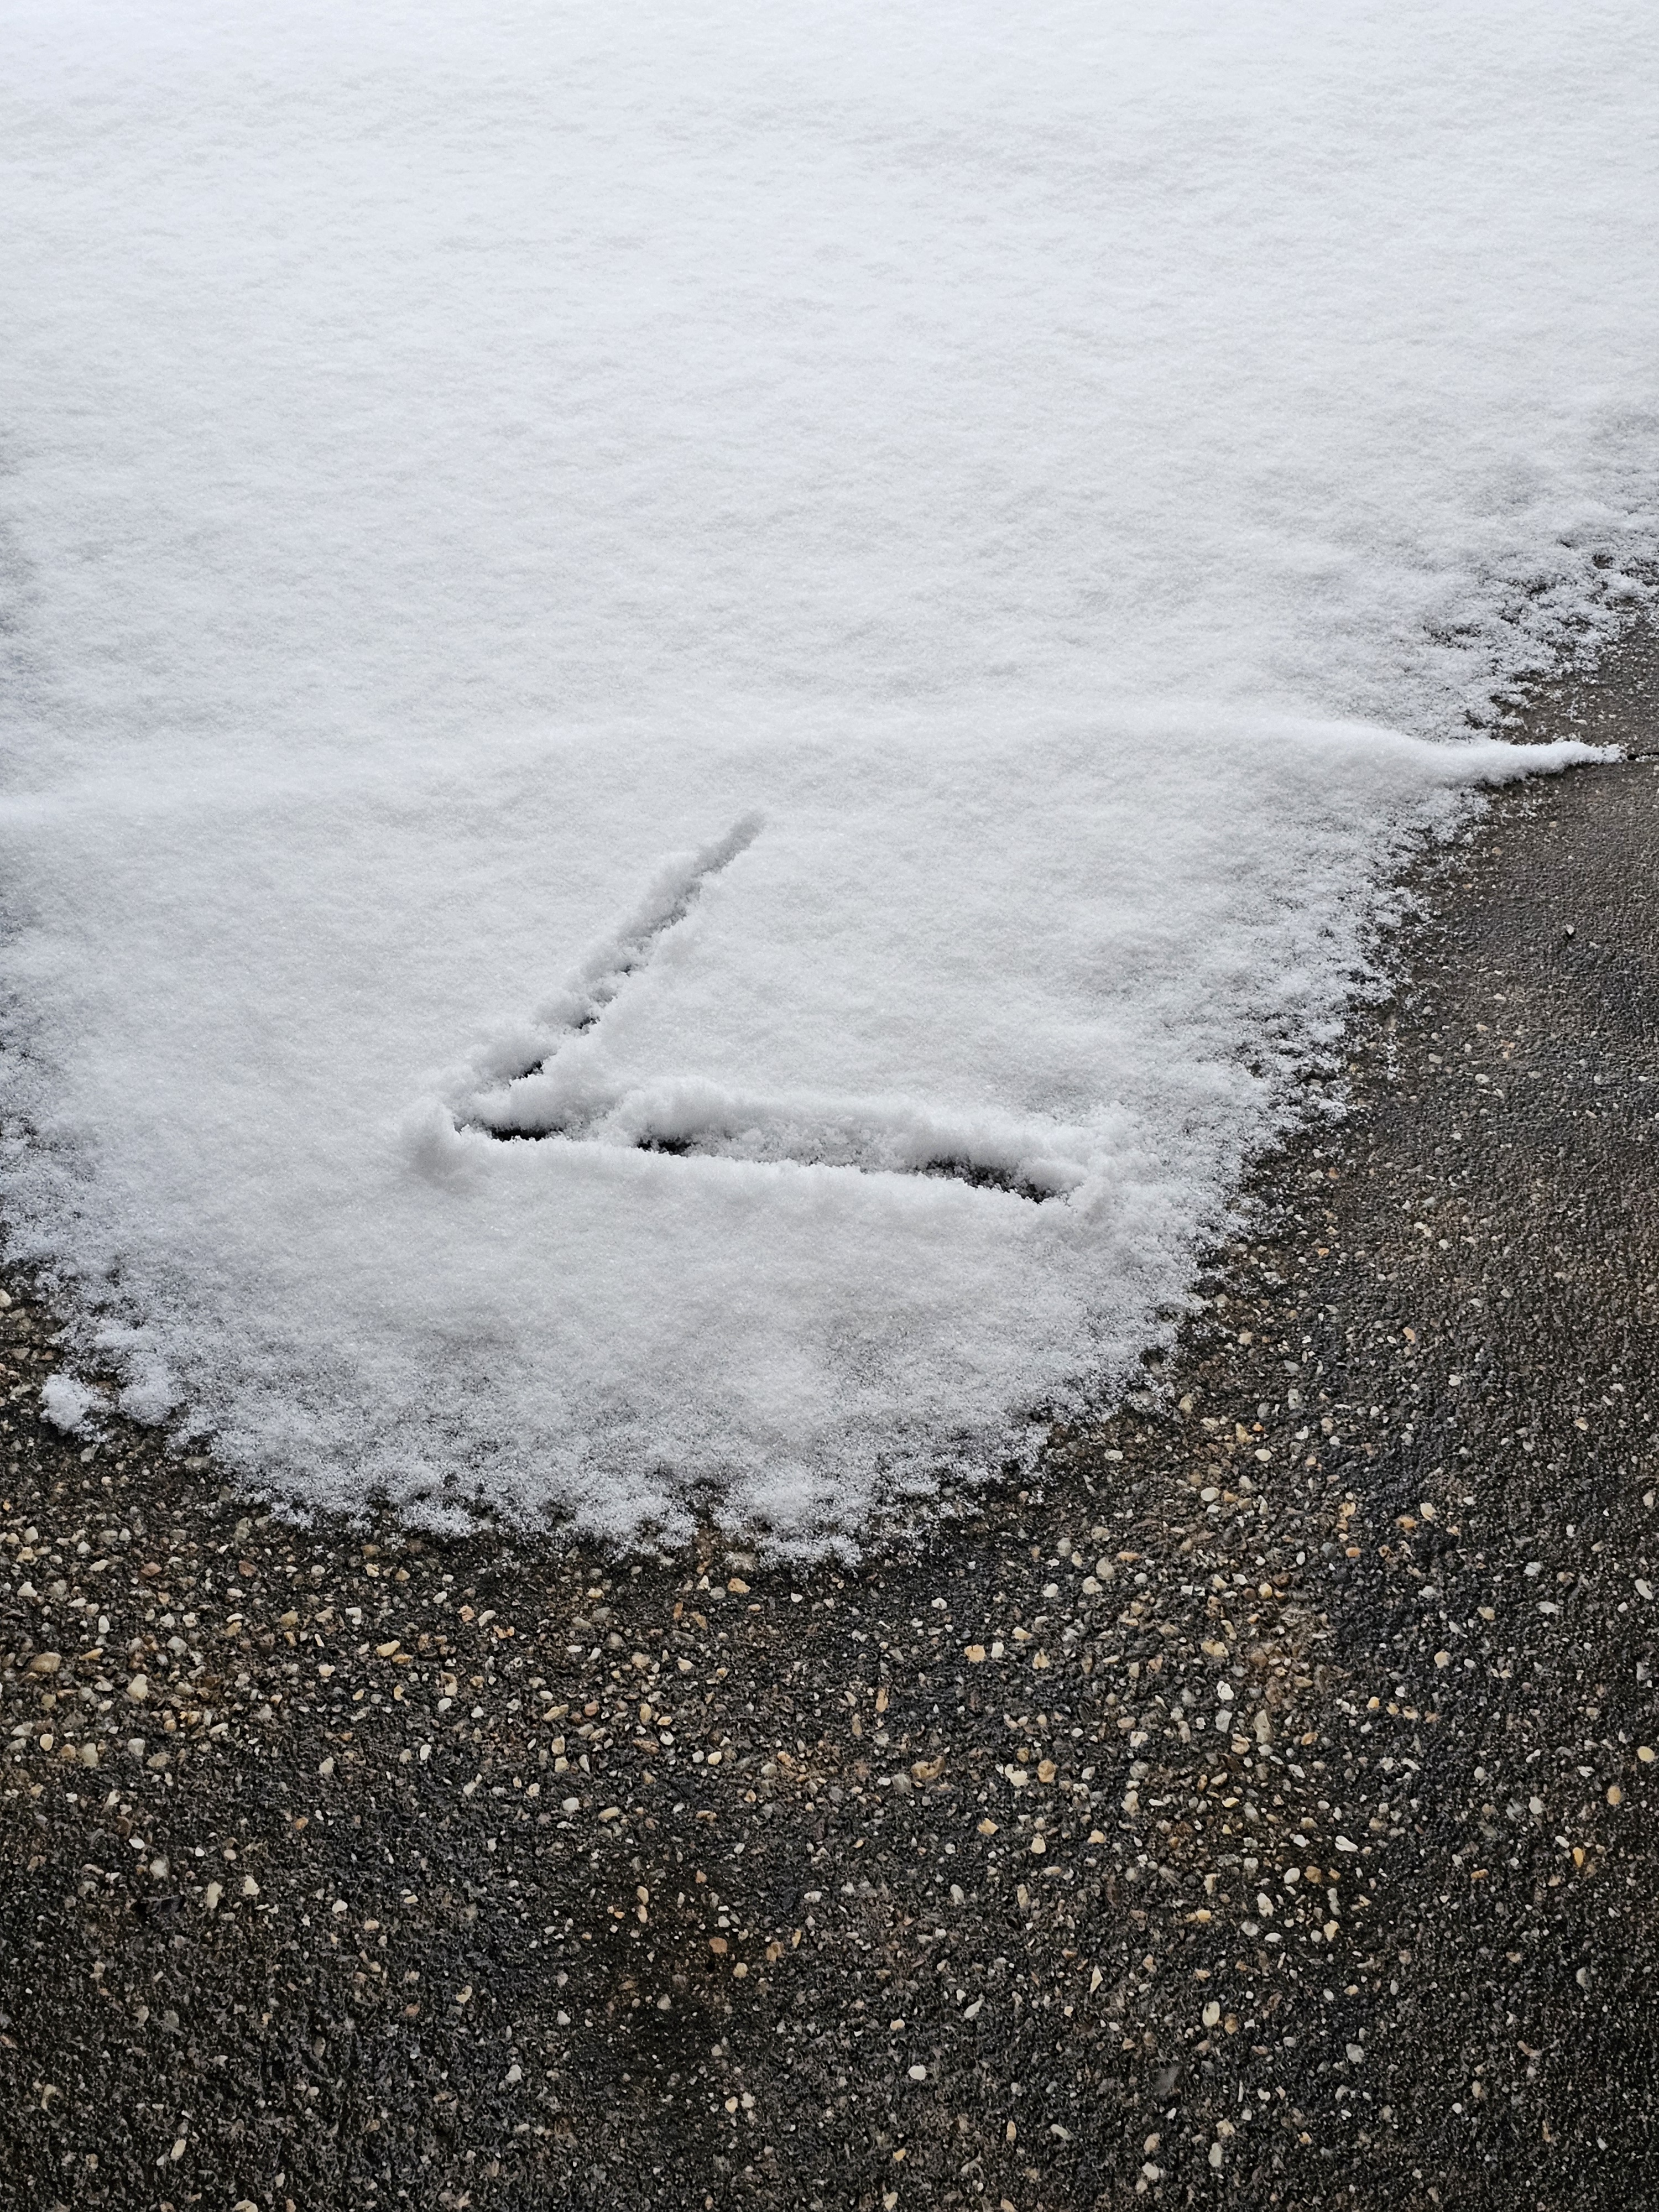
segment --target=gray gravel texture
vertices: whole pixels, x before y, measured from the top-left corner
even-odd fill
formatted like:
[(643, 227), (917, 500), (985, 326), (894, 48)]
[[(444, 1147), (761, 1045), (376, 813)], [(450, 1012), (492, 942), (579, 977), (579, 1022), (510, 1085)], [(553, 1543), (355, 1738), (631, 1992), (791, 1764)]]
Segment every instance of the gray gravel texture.
[[(0, 2202), (21, 2208), (788, 2208), (1225, 2206), (1590, 2208), (1656, 2202), (1656, 1873), (1659, 1246), (1652, 1180), (1659, 764), (1637, 760), (1504, 795), (1474, 838), (1423, 869), (1397, 996), (1353, 1024), (1348, 1119), (1319, 1126), (1262, 1168), (1176, 1352), (1115, 1419), (1055, 1439), (1039, 1486), (982, 1492), (930, 1528), (891, 1528), (861, 1565), (792, 1571), (708, 1534), (690, 1558), (639, 1563), (487, 1533), (459, 1543), (282, 1517), (137, 1431), (112, 1428), (95, 1451), (39, 1424), (54, 1322), (19, 1283), (0, 1324)], [(1534, 708), (1534, 728), (1644, 740), (1659, 694), (1659, 653), (1645, 634)]]

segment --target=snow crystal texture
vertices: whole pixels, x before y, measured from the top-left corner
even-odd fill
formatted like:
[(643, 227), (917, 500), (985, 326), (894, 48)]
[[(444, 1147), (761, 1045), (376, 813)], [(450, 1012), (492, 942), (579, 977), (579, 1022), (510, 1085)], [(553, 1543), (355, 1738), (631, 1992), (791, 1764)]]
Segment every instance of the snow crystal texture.
[[(9, 1235), (73, 1294), (85, 1357), (137, 1417), (204, 1436), (249, 1474), (312, 1500), (562, 1516), (626, 1538), (715, 1505), (798, 1542), (855, 1529), (880, 1499), (1022, 1449), (1043, 1411), (1116, 1388), (1182, 1292), (1252, 1148), (1285, 1119), (1297, 1069), (1330, 1044), (1407, 841), (1462, 817), (1474, 787), (1585, 757), (1468, 734), (1569, 638), (1609, 634), (1651, 550), (1659, 402), (1659, 153), (1649, 122), (1659, 20), (1639, 4), (1087, 3), (538, 5), (18, 0), (3, 94), (7, 580), (16, 603), (1, 842)], [(78, 1425), (104, 1402), (76, 1384), (53, 1415)]]

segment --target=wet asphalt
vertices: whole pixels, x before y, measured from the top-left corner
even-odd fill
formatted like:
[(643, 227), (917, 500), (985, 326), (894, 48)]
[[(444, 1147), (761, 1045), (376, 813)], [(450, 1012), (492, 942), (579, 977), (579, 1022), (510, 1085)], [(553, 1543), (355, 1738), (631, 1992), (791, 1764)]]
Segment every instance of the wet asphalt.
[[(1472, 837), (1421, 865), (1394, 999), (1355, 1016), (1344, 1079), (1351, 1107), (1261, 1164), (1174, 1352), (1112, 1419), (1055, 1436), (1037, 1482), (959, 1495), (932, 1525), (889, 1527), (860, 1563), (792, 1568), (712, 1529), (673, 1559), (617, 1558), (495, 1531), (443, 1542), (386, 1525), (298, 1524), (131, 1428), (91, 1447), (40, 1425), (39, 1387), (57, 1358), (52, 1314), (14, 1279), (0, 1340), (0, 2203), (22, 2208), (804, 2208), (1390, 2207), (1553, 2211), (1656, 2202), (1659, 1533), (1659, 1213), (1654, 1204), (1659, 760), (1637, 758), (1504, 793)], [(1654, 745), (1659, 653), (1647, 632), (1534, 705), (1531, 731)]]

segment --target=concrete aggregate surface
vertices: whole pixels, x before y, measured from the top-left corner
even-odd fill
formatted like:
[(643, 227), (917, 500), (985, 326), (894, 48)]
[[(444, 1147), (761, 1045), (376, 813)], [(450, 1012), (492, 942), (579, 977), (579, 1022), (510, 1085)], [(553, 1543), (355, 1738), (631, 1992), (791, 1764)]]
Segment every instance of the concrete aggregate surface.
[[(1656, 1917), (1659, 1224), (1653, 1181), (1659, 762), (1637, 757), (1504, 795), (1471, 838), (1423, 866), (1394, 999), (1356, 1016), (1340, 1081), (1350, 1103), (1261, 1166), (1172, 1351), (1114, 1418), (1054, 1437), (1039, 1481), (951, 1498), (929, 1526), (892, 1524), (854, 1561), (794, 1568), (709, 1529), (688, 1556), (620, 1559), (489, 1528), (459, 1541), (285, 1516), (142, 1431), (112, 1423), (95, 1445), (41, 1424), (39, 1392), (58, 1355), (51, 1309), (15, 1279), (0, 1328), (0, 2198), (21, 2208), (773, 2207), (1060, 2211), (1130, 2204), (1580, 2209), (1657, 2202)], [(1529, 710), (1534, 730), (1646, 744), (1659, 694), (1659, 653), (1647, 632)]]

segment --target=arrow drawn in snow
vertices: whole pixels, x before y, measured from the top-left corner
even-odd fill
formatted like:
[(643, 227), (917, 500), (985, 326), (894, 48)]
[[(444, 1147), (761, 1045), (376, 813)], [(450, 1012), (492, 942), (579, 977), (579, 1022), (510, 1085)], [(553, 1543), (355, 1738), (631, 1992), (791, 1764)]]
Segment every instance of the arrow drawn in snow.
[(537, 1048), (527, 1057), (523, 1034), (478, 1055), (472, 1084), (447, 1108), (429, 1106), (412, 1118), (409, 1131), (417, 1164), (446, 1180), (460, 1164), (456, 1147), (467, 1132), (496, 1139), (592, 1144), (707, 1159), (790, 1164), (858, 1172), (946, 1177), (1037, 1203), (1064, 1196), (1085, 1181), (1097, 1142), (1084, 1129), (1018, 1118), (994, 1110), (939, 1113), (912, 1101), (740, 1093), (696, 1078), (674, 1078), (618, 1089), (597, 1085), (590, 1072), (563, 1058), (570, 1043), (592, 1031), (629, 981), (649, 964), (667, 934), (690, 915), (706, 886), (754, 842), (764, 824), (751, 813), (701, 852), (666, 865), (627, 923), (589, 953), (536, 1025)]

